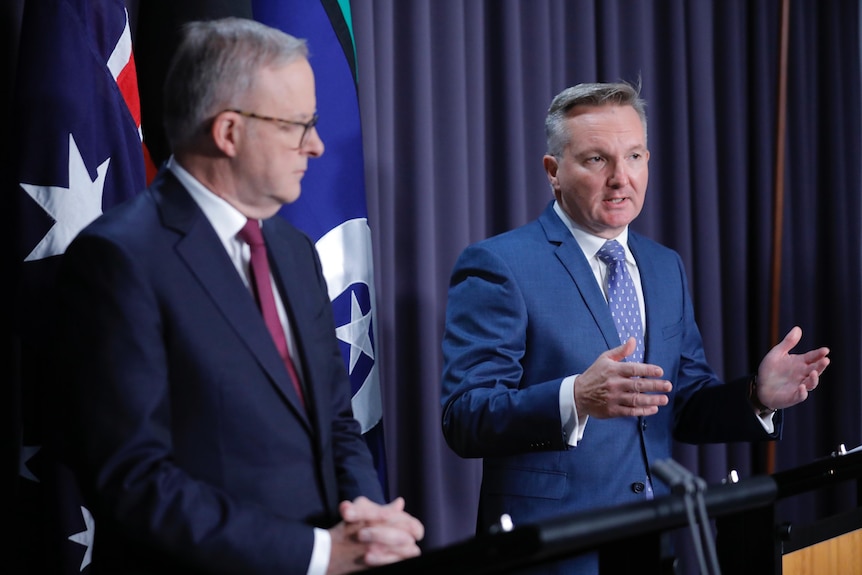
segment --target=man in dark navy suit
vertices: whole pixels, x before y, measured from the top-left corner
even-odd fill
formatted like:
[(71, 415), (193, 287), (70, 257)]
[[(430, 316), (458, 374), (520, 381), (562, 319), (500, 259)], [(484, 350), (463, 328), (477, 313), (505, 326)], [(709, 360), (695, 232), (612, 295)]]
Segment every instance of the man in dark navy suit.
[[(322, 155), (325, 146), (317, 132), (314, 78), (304, 41), (249, 20), (230, 19), (189, 24), (165, 84), (165, 117), (173, 155), (148, 190), (101, 216), (75, 239), (62, 260), (60, 315), (61, 374), (68, 417), (62, 428), (65, 451), (96, 521), (92, 573), (145, 573), (324, 574), (345, 573), (418, 555), (424, 526), (405, 511), (402, 498), (386, 503), (368, 450), (352, 413), (350, 386), (337, 343), (329, 298), (317, 253), (311, 240), (276, 214), (280, 207), (297, 199), (309, 159)], [(241, 232), (249, 225), (263, 235), (270, 272), (263, 277)], [(255, 286), (273, 287), (274, 328), (270, 332), (252, 292)]]

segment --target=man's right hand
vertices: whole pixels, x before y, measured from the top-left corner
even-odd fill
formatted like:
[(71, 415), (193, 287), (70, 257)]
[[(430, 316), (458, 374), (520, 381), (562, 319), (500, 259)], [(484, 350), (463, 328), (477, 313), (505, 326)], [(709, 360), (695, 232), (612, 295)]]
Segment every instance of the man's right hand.
[(635, 416), (646, 416), (656, 414), (660, 406), (668, 405), (667, 395), (673, 388), (668, 380), (656, 379), (663, 375), (663, 369), (656, 365), (642, 363), (624, 362), (623, 359), (634, 352), (636, 345), (635, 338), (630, 338), (627, 342), (600, 355), (590, 367), (577, 377), (574, 386), (575, 406), (580, 417), (589, 416), (601, 419), (614, 417)]

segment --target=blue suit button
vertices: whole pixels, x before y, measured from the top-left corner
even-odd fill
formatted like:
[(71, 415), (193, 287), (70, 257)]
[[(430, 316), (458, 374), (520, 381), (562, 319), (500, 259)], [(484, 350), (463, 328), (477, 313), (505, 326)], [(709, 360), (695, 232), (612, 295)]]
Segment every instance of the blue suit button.
[(634, 493), (638, 494), (643, 492), (645, 488), (645, 484), (642, 482), (635, 482), (631, 484), (631, 488)]

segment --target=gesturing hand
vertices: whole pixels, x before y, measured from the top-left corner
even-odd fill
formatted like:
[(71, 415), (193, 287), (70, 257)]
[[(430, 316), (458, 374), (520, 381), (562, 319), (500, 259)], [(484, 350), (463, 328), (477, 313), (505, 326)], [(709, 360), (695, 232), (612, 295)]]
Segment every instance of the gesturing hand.
[(828, 348), (823, 347), (800, 354), (789, 354), (802, 338), (802, 329), (795, 325), (788, 333), (783, 340), (771, 349), (762, 360), (758, 369), (757, 391), (758, 399), (764, 406), (774, 409), (789, 407), (806, 400), (808, 393), (816, 388), (819, 383), (819, 377), (830, 363)]
[(657, 365), (621, 361), (634, 352), (636, 345), (635, 338), (630, 338), (627, 342), (600, 355), (590, 367), (577, 377), (574, 387), (575, 403), (578, 414), (601, 418), (629, 416), (647, 416), (657, 413), (659, 406), (667, 405), (668, 401), (667, 395), (672, 389), (671, 382), (654, 378), (663, 376), (663, 370)]

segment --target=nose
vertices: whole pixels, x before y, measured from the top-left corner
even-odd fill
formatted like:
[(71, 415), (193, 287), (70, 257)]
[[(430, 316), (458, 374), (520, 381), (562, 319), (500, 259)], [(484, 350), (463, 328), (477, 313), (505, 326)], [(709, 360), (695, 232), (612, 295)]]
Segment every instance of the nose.
[(318, 132), (317, 128), (313, 127), (306, 136), (305, 140), (303, 143), (303, 149), (307, 156), (318, 157), (324, 153), (325, 147), (323, 141)]
[(610, 172), (608, 176), (607, 183), (608, 186), (613, 189), (618, 189), (627, 186), (629, 182), (629, 176), (624, 162), (620, 161), (609, 163)]

